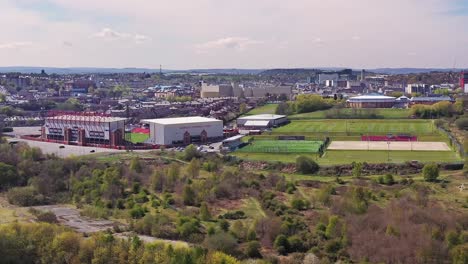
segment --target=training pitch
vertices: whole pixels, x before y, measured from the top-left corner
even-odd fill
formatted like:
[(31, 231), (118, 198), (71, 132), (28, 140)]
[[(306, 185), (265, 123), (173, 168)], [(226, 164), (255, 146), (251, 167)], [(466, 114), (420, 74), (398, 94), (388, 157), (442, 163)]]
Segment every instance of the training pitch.
[(448, 145), (444, 142), (398, 142), (364, 141), (333, 141), (328, 148), (328, 150), (376, 150), (405, 151), (451, 151)]
[(324, 143), (321, 141), (312, 141), (290, 140), (255, 140), (250, 144), (238, 150), (238, 152), (251, 153), (318, 153), (320, 148)]
[(397, 134), (402, 134), (425, 135), (434, 134), (436, 129), (431, 120), (407, 120), (403, 119), (399, 120), (365, 120), (361, 119), (339, 120), (323, 120), (294, 120), (288, 125), (273, 130), (273, 132), (277, 134), (300, 133), (328, 133), (332, 134), (336, 133), (357, 134), (362, 134), (385, 135), (390, 133)]

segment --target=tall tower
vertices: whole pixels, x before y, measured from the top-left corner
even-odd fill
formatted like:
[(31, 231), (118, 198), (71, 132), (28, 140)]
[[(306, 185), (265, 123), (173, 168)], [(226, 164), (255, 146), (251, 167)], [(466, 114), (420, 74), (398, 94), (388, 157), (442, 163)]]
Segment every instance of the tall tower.
[(365, 71), (366, 70), (362, 69), (361, 74), (361, 79), (359, 79), (363, 82), (365, 79)]

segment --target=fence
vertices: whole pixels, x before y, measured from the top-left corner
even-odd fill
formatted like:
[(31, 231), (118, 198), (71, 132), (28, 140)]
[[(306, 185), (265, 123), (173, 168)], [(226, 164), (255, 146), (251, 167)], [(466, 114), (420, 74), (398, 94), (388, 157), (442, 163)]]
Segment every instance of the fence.
[(448, 131), (441, 127), (438, 127), (439, 131), (443, 134), (446, 135), (449, 140), (450, 147), (451, 146), (453, 146), (457, 151), (459, 153), (460, 157), (464, 158), (466, 157), (466, 153), (464, 148), (462, 144)]

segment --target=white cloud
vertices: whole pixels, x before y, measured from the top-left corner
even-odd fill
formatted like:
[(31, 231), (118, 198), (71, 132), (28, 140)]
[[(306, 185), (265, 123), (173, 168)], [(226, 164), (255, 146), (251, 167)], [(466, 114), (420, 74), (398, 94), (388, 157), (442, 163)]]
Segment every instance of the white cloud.
[[(0, 35), (0, 65), (82, 66), (125, 67), (157, 67), (161, 64), (168, 68), (221, 67), (305, 67), (342, 65), (348, 67), (452, 67), (454, 56), (459, 62), (459, 67), (468, 67), (468, 29), (459, 26), (468, 23), (468, 17), (448, 15), (444, 10), (452, 10), (455, 0), (328, 0), (236, 0), (175, 0), (171, 1), (153, 0), (48, 0), (68, 15), (51, 20), (51, 10), (34, 10), (34, 5), (17, 5), (18, 0), (0, 0), (0, 24), (7, 25)], [(11, 40), (28, 40), (35, 44), (31, 47), (22, 46), (21, 52), (11, 52)], [(159, 40), (133, 49), (134, 44), (147, 43), (152, 39)], [(68, 45), (61, 43), (65, 40), (73, 44), (73, 54)], [(408, 56), (409, 51), (417, 51), (417, 56)], [(41, 0), (20, 0), (25, 2)]]
[(232, 49), (236, 50), (241, 51), (252, 45), (259, 44), (263, 43), (263, 42), (243, 37), (224, 37), (226, 38), (221, 38), (216, 40), (210, 41), (200, 44), (196, 45), (197, 50), (200, 52), (207, 52), (212, 49)]
[(130, 39), (134, 41), (138, 44), (143, 43), (151, 39), (147, 36), (140, 34), (135, 34), (120, 32), (114, 30), (109, 28), (103, 28), (102, 30), (92, 35), (92, 37), (99, 38), (101, 38), (111, 40), (121, 40)]
[(16, 49), (29, 46), (32, 46), (32, 43), (30, 42), (8, 42), (10, 43), (6, 43), (0, 44), (0, 49)]

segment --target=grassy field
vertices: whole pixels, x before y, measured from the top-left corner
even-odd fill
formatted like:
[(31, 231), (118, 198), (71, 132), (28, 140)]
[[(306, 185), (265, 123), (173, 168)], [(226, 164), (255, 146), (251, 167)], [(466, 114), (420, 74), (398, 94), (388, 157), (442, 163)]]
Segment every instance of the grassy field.
[[(462, 161), (458, 155), (454, 152), (420, 151), (351, 151), (327, 151), (324, 156), (320, 158), (315, 154), (304, 154), (316, 160), (321, 165), (332, 165), (349, 164), (353, 162), (382, 163), (402, 163), (409, 161), (416, 160), (422, 162), (453, 162)], [(277, 161), (285, 163), (294, 163), (296, 159), (300, 154), (294, 153), (283, 153), (279, 154), (275, 153), (253, 153), (235, 152), (233, 155), (246, 160), (265, 161)]]
[(134, 133), (127, 133), (126, 136), (127, 139), (130, 138), (130, 141), (133, 143), (141, 143), (145, 141), (149, 138), (149, 136), (148, 134)]
[(320, 146), (324, 143), (321, 141), (311, 141), (289, 140), (256, 140), (247, 146), (239, 150), (239, 152), (252, 153), (306, 153), (318, 153)]
[(396, 120), (350, 119), (351, 120), (341, 119), (332, 120), (328, 119), (324, 119), (320, 120), (295, 120), (285, 126), (273, 130), (273, 134), (304, 134), (322, 133), (350, 135), (370, 134), (377, 135), (384, 135), (390, 133), (400, 133), (420, 135), (426, 135), (437, 134), (436, 129), (431, 120), (408, 120), (404, 119)]
[(410, 117), (410, 109), (388, 109), (384, 108), (378, 109), (358, 109), (344, 108), (339, 110), (335, 109), (331, 109), (327, 110), (308, 113), (296, 114), (287, 117), (291, 120), (316, 119), (334, 118), (335, 115), (338, 118), (360, 118), (362, 115), (362, 118), (366, 118), (367, 115), (375, 114), (377, 118), (382, 119), (404, 119)]
[(245, 116), (263, 114), (275, 114), (278, 104), (266, 104), (266, 105), (255, 108), (243, 115)]

